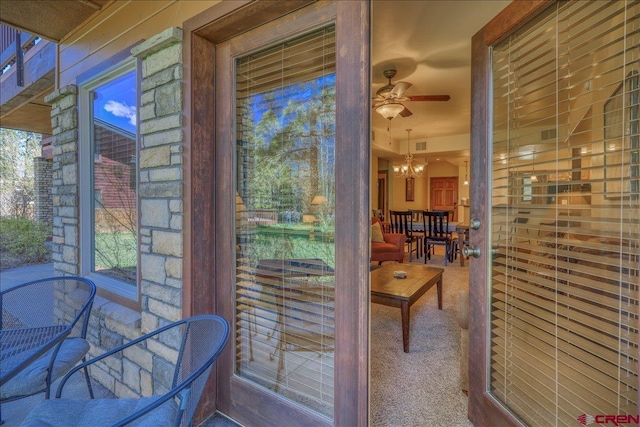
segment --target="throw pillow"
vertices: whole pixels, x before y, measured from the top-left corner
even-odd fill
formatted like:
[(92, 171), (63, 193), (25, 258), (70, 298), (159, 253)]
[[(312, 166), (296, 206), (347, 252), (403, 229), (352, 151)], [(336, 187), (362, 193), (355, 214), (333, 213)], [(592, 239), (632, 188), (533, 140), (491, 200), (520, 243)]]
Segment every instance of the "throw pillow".
[(371, 227), (371, 241), (374, 242), (385, 242), (382, 232), (381, 227), (379, 222), (375, 222)]

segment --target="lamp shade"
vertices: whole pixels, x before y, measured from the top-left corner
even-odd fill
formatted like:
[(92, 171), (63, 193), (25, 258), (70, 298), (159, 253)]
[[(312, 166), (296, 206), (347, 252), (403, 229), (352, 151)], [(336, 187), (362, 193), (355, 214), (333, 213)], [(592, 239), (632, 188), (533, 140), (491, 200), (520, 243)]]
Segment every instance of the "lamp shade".
[(376, 108), (376, 112), (383, 116), (386, 119), (390, 120), (396, 117), (400, 112), (404, 110), (404, 105), (397, 103), (388, 103), (380, 105)]

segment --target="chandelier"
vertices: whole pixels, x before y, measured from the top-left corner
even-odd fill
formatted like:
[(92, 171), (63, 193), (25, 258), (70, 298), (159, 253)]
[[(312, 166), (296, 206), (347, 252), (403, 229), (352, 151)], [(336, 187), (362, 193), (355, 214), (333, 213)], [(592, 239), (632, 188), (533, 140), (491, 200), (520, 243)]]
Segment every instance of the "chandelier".
[(405, 163), (396, 167), (394, 164), (393, 168), (395, 177), (402, 178), (411, 178), (420, 177), (422, 174), (424, 169), (424, 165), (419, 164), (413, 165), (413, 157), (410, 151), (410, 133), (413, 129), (406, 129), (408, 136), (408, 152), (405, 158)]

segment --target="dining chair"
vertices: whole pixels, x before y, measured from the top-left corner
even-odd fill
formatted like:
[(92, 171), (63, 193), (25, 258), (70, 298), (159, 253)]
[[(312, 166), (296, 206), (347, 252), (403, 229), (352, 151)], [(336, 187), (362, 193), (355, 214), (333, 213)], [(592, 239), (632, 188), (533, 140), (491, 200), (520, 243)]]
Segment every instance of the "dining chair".
[[(74, 276), (58, 276), (29, 282), (8, 289), (0, 293), (0, 306), (2, 313), (0, 356), (0, 403), (8, 402), (44, 392), (45, 399), (49, 399), (51, 384), (71, 369), (86, 356), (90, 346), (86, 339), (87, 328), (91, 309), (96, 291), (95, 285), (91, 280)], [(89, 394), (93, 395), (87, 371), (84, 372)]]
[(409, 210), (405, 211), (397, 211), (391, 210), (389, 213), (391, 228), (391, 233), (398, 233), (403, 234), (407, 237), (405, 243), (408, 247), (409, 257), (410, 262), (412, 259), (412, 253), (416, 252), (416, 258), (420, 258), (422, 255), (423, 239), (423, 233), (413, 230), (413, 221), (414, 211)]
[[(28, 415), (21, 426), (26, 427), (42, 426), (59, 427), (73, 426), (80, 427), (125, 426), (190, 426), (197, 406), (214, 363), (228, 341), (230, 328), (228, 322), (222, 317), (215, 315), (199, 315), (171, 323), (78, 365), (62, 378), (54, 398), (38, 403)], [(170, 362), (173, 366), (173, 371), (166, 371), (162, 367), (146, 373), (153, 378), (154, 389), (163, 391), (166, 386), (168, 391), (149, 396), (106, 399), (87, 399), (75, 396), (61, 399), (67, 380), (80, 370), (97, 363), (103, 366), (126, 361), (129, 354), (137, 354), (127, 350), (135, 345), (138, 351), (151, 348), (174, 347), (177, 355), (175, 361), (166, 361), (165, 357), (173, 352), (167, 350), (154, 356), (152, 367), (163, 366)], [(163, 381), (169, 382), (165, 387)]]
[(448, 261), (452, 261), (453, 250), (451, 233), (448, 231), (449, 221), (449, 211), (423, 211), (423, 224), (425, 232), (424, 246), (425, 260), (425, 265), (431, 258), (432, 250), (437, 246), (444, 246), (445, 250), (444, 265), (446, 266)]

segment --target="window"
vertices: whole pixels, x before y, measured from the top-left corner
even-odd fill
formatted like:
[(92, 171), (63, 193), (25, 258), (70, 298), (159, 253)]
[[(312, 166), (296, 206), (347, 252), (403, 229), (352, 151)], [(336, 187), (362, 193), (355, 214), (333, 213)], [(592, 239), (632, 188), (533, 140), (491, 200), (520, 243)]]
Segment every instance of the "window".
[(132, 299), (137, 299), (138, 241), (137, 188), (138, 176), (137, 157), (138, 153), (137, 134), (137, 103), (138, 95), (135, 59), (130, 59), (82, 84), (80, 91), (80, 141), (81, 223), (81, 270), (83, 275), (91, 277), (99, 286)]

